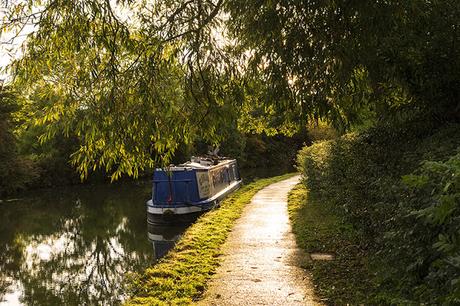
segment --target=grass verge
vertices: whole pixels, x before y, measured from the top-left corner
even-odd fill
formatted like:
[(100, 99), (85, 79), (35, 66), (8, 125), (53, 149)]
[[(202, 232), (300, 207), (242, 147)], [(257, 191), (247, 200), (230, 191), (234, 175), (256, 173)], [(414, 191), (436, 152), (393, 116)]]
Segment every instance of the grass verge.
[(288, 197), (288, 207), (289, 215), (298, 246), (308, 255), (312, 253), (325, 253), (334, 255), (334, 261), (314, 261), (305, 256), (306, 260), (302, 261), (302, 267), (308, 270), (311, 274), (316, 293), (323, 303), (333, 305), (358, 304), (366, 300), (366, 297), (372, 289), (372, 283), (371, 274), (368, 270), (368, 257), (365, 250), (360, 249), (358, 241), (362, 238), (354, 228), (331, 210), (319, 200), (311, 197), (302, 183), (291, 190)]
[(270, 184), (289, 178), (296, 174), (288, 174), (256, 181), (243, 187), (221, 203), (220, 208), (209, 212), (202, 216), (186, 231), (173, 250), (154, 266), (146, 270), (142, 275), (133, 278), (133, 297), (127, 301), (125, 305), (187, 305), (200, 298), (206, 288), (208, 280), (214, 273), (220, 262), (221, 248), (233, 226), (235, 222), (240, 216), (246, 204), (248, 204), (255, 193)]

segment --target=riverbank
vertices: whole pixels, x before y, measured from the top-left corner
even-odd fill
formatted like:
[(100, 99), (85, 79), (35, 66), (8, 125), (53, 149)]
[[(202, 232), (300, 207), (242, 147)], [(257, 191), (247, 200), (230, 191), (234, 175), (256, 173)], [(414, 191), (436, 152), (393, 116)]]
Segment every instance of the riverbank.
[(243, 187), (221, 203), (221, 207), (202, 216), (186, 231), (173, 250), (171, 251), (153, 267), (148, 269), (141, 275), (132, 277), (133, 287), (131, 292), (132, 298), (127, 301), (125, 305), (156, 305), (189, 304), (200, 298), (206, 288), (211, 277), (215, 272), (220, 263), (221, 247), (236, 221), (240, 217), (244, 207), (248, 204), (256, 193), (263, 188), (271, 184), (291, 177), (296, 174), (288, 174), (256, 181)]

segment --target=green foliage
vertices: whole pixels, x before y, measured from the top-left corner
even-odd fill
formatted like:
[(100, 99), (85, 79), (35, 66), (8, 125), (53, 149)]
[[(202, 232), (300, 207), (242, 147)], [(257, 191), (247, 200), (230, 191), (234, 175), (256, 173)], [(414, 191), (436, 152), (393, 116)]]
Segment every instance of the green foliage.
[(8, 2), (0, 32), (20, 31), (28, 21), (36, 24), (34, 31), (28, 35), (23, 57), (13, 63), (10, 70), (21, 93), (34, 104), (34, 96), (51, 101), (47, 106), (26, 108), (28, 116), (46, 128), (42, 142), (60, 133), (78, 139), (79, 145), (71, 159), (83, 178), (96, 169), (107, 170), (115, 180), (123, 174), (138, 176), (140, 172), (159, 163), (168, 164), (179, 146), (190, 146), (195, 139), (204, 139), (207, 143), (217, 144), (227, 137), (234, 126), (246, 133), (291, 134), (310, 121), (325, 119), (343, 130), (355, 124), (372, 125), (375, 121), (415, 112), (431, 112), (443, 118), (458, 118), (460, 54), (457, 22), (460, 18), (460, 4), (457, 0), (375, 1), (270, 1), (222, 0), (206, 1), (170, 0), (152, 1), (130, 0), (117, 1), (85, 0), (24, 0)]
[(18, 108), (18, 103), (15, 95), (9, 88), (0, 88), (0, 162), (0, 196), (25, 188), (28, 183), (36, 176), (36, 172), (31, 161), (19, 155), (17, 148), (17, 140), (14, 134), (14, 126), (12, 115), (14, 111)]
[(20, 153), (33, 161), (39, 173), (39, 179), (33, 181), (33, 187), (44, 187), (70, 185), (79, 184), (81, 180), (70, 163), (70, 155), (78, 148), (78, 143), (75, 139), (67, 138), (62, 135), (56, 135), (51, 139), (43, 143), (38, 142), (40, 129), (30, 128), (24, 133), (20, 134), (19, 138), (20, 146)]
[(318, 142), (320, 141), (334, 139), (338, 137), (338, 132), (329, 124), (325, 122), (321, 121), (317, 121), (313, 123), (310, 123), (307, 127), (308, 137), (311, 142)]
[[(228, 123), (235, 121), (235, 105), (239, 104), (237, 84), (231, 68), (216, 65), (226, 61), (222, 54), (205, 51), (211, 50), (216, 43), (210, 31), (218, 22), (215, 17), (221, 4), (188, 2), (184, 5), (171, 0), (158, 3), (122, 1), (117, 4), (107, 1), (50, 1), (25, 1), (11, 4), (2, 30), (11, 30), (30, 18), (37, 23), (37, 30), (29, 35), (23, 58), (12, 64), (11, 71), (15, 75), (14, 83), (32, 103), (24, 110), (35, 123), (47, 127), (40, 141), (45, 141), (60, 133), (78, 139), (80, 146), (72, 155), (72, 161), (83, 178), (96, 169), (101, 169), (111, 173), (113, 181), (123, 174), (137, 177), (141, 171), (156, 164), (168, 164), (180, 144), (188, 144), (198, 136), (215, 144), (222, 136), (220, 132)], [(36, 98), (50, 101), (40, 108), (35, 105)], [(123, 10), (127, 13), (136, 12), (136, 16), (123, 16)], [(193, 15), (196, 10), (201, 14)]]
[[(455, 258), (457, 251), (446, 246), (456, 246), (458, 197), (456, 189), (458, 154), (460, 143), (459, 124), (446, 124), (439, 128), (429, 120), (413, 120), (397, 124), (393, 122), (373, 128), (364, 132), (345, 135), (339, 139), (315, 144), (300, 151), (298, 158), (298, 164), (311, 197), (319, 199), (334, 212), (353, 225), (364, 237), (359, 243), (361, 248), (367, 251), (372, 263), (371, 268), (376, 277), (371, 281), (378, 283), (378, 287), (369, 298), (372, 303), (387, 304), (428, 303), (433, 304), (458, 302), (457, 297)], [(412, 187), (405, 187), (402, 181)]]
[[(234, 125), (228, 128), (224, 135), (227, 135), (219, 145), (219, 154), (223, 156), (228, 156), (237, 159), (240, 169), (247, 170), (257, 168), (277, 169), (289, 171), (293, 170), (293, 166), (297, 152), (304, 144), (310, 142), (310, 130), (289, 135), (278, 134), (274, 135), (267, 135), (264, 131), (259, 134), (246, 133), (241, 131)], [(177, 164), (189, 159), (191, 155), (202, 155), (207, 153), (214, 148), (203, 140), (197, 140), (188, 145), (181, 145), (174, 155), (173, 162)], [(317, 135), (329, 133), (318, 132)]]
[(184, 234), (174, 248), (158, 263), (154, 267), (147, 269), (143, 275), (133, 279), (134, 284), (133, 291), (134, 296), (125, 304), (130, 305), (187, 305), (198, 299), (205, 290), (207, 281), (211, 278), (219, 264), (220, 248), (231, 230), (233, 225), (256, 192), (270, 184), (290, 177), (294, 174), (289, 174), (260, 180), (245, 186), (222, 202), (220, 208), (207, 213), (198, 219)]
[(221, 150), (223, 155), (237, 158), (240, 167), (245, 169), (254, 168), (274, 168), (290, 170), (294, 163), (297, 151), (308, 141), (308, 136), (300, 133), (295, 134), (290, 137), (282, 135), (267, 136), (266, 134), (246, 134), (236, 131), (234, 135), (229, 137), (222, 143)]
[(460, 265), (460, 242), (459, 238), (460, 228), (459, 222), (460, 218), (460, 154), (458, 153), (445, 161), (424, 161), (414, 173), (403, 177), (403, 182), (407, 187), (400, 203), (400, 210), (396, 222), (400, 226), (399, 230), (391, 232), (391, 245), (402, 245), (395, 252), (395, 256), (406, 258), (408, 276), (404, 277), (403, 281), (410, 282), (416, 292), (423, 292), (423, 298), (428, 302), (438, 304), (455, 304), (460, 302), (460, 289), (459, 285)]
[(362, 123), (395, 114), (403, 110), (418, 111), (422, 109), (441, 114), (458, 116), (460, 51), (456, 47), (460, 40), (457, 29), (460, 16), (460, 3), (455, 0), (429, 1), (424, 0), (408, 1), (345, 1), (341, 0), (325, 1), (256, 1), (235, 0), (226, 2), (225, 10), (231, 15), (228, 23), (229, 31), (238, 42), (238, 47), (248, 52), (248, 67), (253, 70), (256, 79), (262, 79), (267, 97), (278, 112), (289, 109), (302, 113), (302, 118), (329, 118), (337, 127), (348, 127), (354, 123)]

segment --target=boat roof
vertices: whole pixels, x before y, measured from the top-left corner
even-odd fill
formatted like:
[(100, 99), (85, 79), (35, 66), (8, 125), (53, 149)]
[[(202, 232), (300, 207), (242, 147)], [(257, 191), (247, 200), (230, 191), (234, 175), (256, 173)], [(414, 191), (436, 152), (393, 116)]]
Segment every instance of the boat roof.
[[(224, 157), (196, 157), (192, 156), (191, 160), (179, 165), (173, 165), (167, 168), (170, 171), (180, 171), (196, 169), (201, 169), (205, 170), (221, 166), (225, 164), (228, 164), (236, 160)], [(156, 170), (162, 171), (163, 169), (160, 168)]]

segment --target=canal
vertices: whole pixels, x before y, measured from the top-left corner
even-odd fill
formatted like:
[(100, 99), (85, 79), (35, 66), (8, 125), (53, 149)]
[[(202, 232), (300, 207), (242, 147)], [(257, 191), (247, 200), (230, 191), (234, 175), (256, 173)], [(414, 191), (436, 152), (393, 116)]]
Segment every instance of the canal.
[[(149, 180), (137, 182), (110, 185), (90, 186), (81, 186), (34, 191), (0, 203), (0, 305), (80, 305), (84, 304), (111, 305), (121, 304), (128, 295), (130, 274), (142, 271), (168, 252), (187, 226), (171, 227), (147, 226), (145, 203), (150, 196), (151, 184)], [(262, 177), (280, 174), (283, 170), (242, 172), (247, 182), (256, 176)]]

